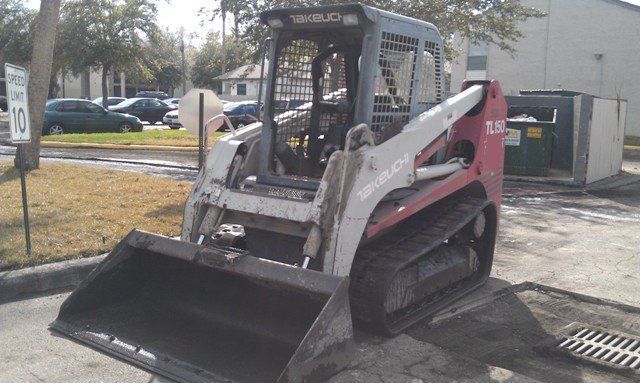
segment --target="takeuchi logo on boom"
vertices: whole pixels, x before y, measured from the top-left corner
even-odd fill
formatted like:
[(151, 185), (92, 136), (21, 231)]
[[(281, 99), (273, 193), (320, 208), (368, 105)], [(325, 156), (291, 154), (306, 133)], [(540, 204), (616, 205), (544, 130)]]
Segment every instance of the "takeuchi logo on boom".
[(402, 166), (408, 165), (410, 160), (409, 154), (405, 153), (401, 158), (399, 158), (386, 169), (377, 175), (374, 180), (365, 185), (357, 194), (362, 202), (363, 201), (374, 193), (374, 192), (388, 181), (404, 167)]

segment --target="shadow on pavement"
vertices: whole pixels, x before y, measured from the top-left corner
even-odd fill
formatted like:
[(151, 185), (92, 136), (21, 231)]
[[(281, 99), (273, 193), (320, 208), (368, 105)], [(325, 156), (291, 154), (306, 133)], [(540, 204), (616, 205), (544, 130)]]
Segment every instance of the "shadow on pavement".
[[(626, 375), (605, 368), (595, 363), (587, 363), (579, 361), (556, 351), (554, 345), (558, 343), (558, 334), (571, 323), (578, 322), (606, 328), (610, 330), (637, 334), (640, 327), (640, 309), (531, 283), (522, 283), (505, 289), (467, 305), (460, 311), (439, 321), (415, 326), (406, 333), (415, 339), (434, 344), (465, 357), (477, 360), (489, 365), (501, 367), (541, 381), (571, 383), (594, 382), (633, 382), (637, 380)], [(540, 344), (548, 345), (541, 349)]]

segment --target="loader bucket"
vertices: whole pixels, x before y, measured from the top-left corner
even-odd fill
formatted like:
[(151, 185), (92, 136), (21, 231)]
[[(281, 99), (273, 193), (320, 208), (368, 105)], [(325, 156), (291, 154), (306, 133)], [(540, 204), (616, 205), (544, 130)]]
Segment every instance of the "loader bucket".
[(242, 252), (227, 249), (207, 247), (133, 230), (63, 303), (58, 316), (51, 326), (64, 334), (133, 363), (181, 382), (237, 381), (242, 382), (281, 382), (320, 381), (338, 372), (348, 363), (353, 345), (353, 334), (348, 297), (348, 279), (258, 258)]

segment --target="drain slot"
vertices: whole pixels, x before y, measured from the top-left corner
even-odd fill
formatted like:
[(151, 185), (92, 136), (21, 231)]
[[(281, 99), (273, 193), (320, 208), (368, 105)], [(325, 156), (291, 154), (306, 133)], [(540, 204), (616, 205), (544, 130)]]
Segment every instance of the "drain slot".
[(575, 356), (602, 364), (618, 368), (630, 369), (640, 374), (640, 338), (626, 334), (612, 332), (594, 328), (588, 327), (584, 325), (575, 324), (570, 327), (569, 334), (561, 338), (556, 347), (561, 350)]

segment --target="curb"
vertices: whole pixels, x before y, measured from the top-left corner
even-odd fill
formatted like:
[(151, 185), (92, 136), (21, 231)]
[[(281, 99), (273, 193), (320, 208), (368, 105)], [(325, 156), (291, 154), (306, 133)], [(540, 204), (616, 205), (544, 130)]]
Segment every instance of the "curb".
[(623, 158), (630, 158), (635, 159), (640, 158), (640, 147), (636, 146), (624, 146)]
[(197, 147), (167, 146), (153, 145), (129, 145), (107, 144), (79, 143), (56, 142), (46, 141), (41, 141), (41, 147), (50, 148), (74, 148), (97, 149), (127, 150), (139, 150), (185, 152), (199, 152)]
[[(162, 151), (194, 152), (198, 152), (198, 147), (186, 146), (172, 146), (150, 145), (142, 145), (134, 144), (130, 145), (108, 144), (84, 143), (73, 143), (49, 141), (41, 141), (40, 146), (47, 148), (74, 148), (97, 149), (128, 150), (139, 150)], [(4, 145), (15, 146), (9, 139), (0, 139), (0, 144)]]
[(93, 269), (105, 258), (106, 254), (87, 258), (78, 259), (59, 262), (15, 270), (0, 272), (0, 302), (20, 299), (22, 297), (51, 291), (75, 288), (80, 282), (84, 280)]

